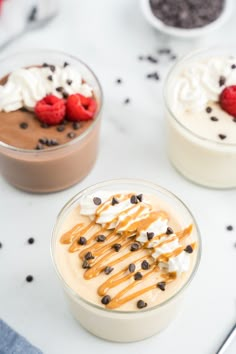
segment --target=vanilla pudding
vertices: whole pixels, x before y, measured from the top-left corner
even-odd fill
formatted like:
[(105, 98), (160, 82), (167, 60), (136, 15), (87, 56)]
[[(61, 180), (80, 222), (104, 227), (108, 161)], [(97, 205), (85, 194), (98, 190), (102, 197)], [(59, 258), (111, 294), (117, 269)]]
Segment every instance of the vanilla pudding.
[[(174, 203), (181, 204), (178, 200), (171, 201), (172, 196), (158, 187), (150, 185), (146, 182), (113, 181), (92, 187), (82, 192), (71, 201), (60, 214), (55, 230), (52, 248), (56, 268), (63, 283), (71, 309), (72, 313), (86, 329), (103, 338), (118, 341), (127, 341), (140, 340), (160, 331), (168, 325), (178, 309), (181, 298), (181, 291), (190, 280), (198, 264), (200, 246), (197, 229), (193, 222), (192, 218), (181, 212), (184, 206), (178, 207)], [(97, 325), (98, 320), (100, 324), (99, 329)]]
[(176, 168), (186, 177), (195, 182), (209, 187), (220, 188), (236, 187), (236, 109), (234, 115), (234, 104), (236, 107), (236, 98), (234, 98), (234, 88), (236, 84), (236, 56), (232, 56), (232, 49), (229, 53), (223, 50), (213, 50), (188, 55), (173, 67), (167, 79), (165, 89), (166, 110), (168, 123), (168, 150), (170, 159)]

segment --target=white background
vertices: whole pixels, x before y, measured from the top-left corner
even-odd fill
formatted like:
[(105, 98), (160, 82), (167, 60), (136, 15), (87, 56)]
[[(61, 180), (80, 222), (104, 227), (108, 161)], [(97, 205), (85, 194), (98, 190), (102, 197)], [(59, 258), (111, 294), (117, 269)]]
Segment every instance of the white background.
[[(154, 353), (163, 354), (214, 354), (227, 333), (236, 321), (236, 246), (236, 190), (220, 191), (206, 189), (192, 184), (179, 175), (171, 166), (166, 155), (162, 91), (163, 77), (172, 63), (168, 60), (163, 58), (162, 64), (155, 65), (147, 62), (141, 62), (136, 58), (140, 55), (155, 54), (158, 48), (169, 46), (179, 55), (199, 46), (208, 47), (217, 43), (234, 43), (236, 30), (235, 16), (219, 31), (200, 40), (187, 42), (167, 38), (155, 32), (145, 21), (140, 11), (138, 1), (132, 0), (63, 0), (59, 17), (46, 28), (28, 34), (5, 51), (9, 53), (19, 49), (41, 47), (60, 49), (84, 59), (94, 69), (101, 81), (105, 95), (105, 104), (99, 157), (96, 166), (87, 178), (80, 184), (63, 192), (47, 195), (33, 195), (17, 191), (0, 178), (0, 217), (1, 225), (0, 240), (3, 244), (0, 254), (0, 316), (35, 345), (47, 354), (82, 353), (118, 353), (122, 351), (128, 354)], [(66, 307), (61, 289), (52, 265), (49, 247), (52, 229), (57, 213), (67, 200), (83, 188), (99, 181), (119, 177), (136, 177), (143, 178), (162, 185), (175, 193), (187, 203), (198, 221), (203, 236), (203, 257), (199, 271), (187, 294), (186, 303), (182, 312), (169, 328), (159, 335), (139, 343), (123, 344), (110, 343), (96, 338), (88, 333), (74, 322)], [(160, 72), (161, 82), (146, 80), (145, 75), (156, 70)], [(31, 273), (35, 278), (34, 283), (25, 283), (25, 276)], [(28, 245), (27, 240), (32, 235), (36, 240), (35, 245)], [(228, 224), (234, 225), (234, 231), (229, 232), (225, 229)], [(236, 352), (236, 342), (227, 353), (232, 354)], [(132, 100), (128, 106), (122, 103), (127, 96)], [(115, 82), (116, 78), (123, 78), (123, 84), (118, 86)]]

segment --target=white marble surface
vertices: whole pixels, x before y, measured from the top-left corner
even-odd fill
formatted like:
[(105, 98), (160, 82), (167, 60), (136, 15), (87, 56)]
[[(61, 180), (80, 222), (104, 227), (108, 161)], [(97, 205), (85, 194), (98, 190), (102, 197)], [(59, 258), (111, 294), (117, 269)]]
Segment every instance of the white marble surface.
[[(168, 45), (179, 55), (199, 46), (210, 46), (216, 43), (233, 43), (232, 35), (236, 29), (234, 17), (220, 31), (200, 40), (187, 42), (169, 39), (153, 31), (145, 21), (140, 12), (137, 0), (66, 0), (61, 3), (61, 12), (57, 19), (46, 28), (27, 35), (7, 49), (8, 53), (25, 48), (46, 47), (64, 50), (82, 58), (94, 68), (102, 83), (105, 95), (105, 107), (99, 158), (93, 171), (82, 183), (66, 191), (49, 195), (31, 195), (16, 190), (0, 178), (0, 217), (1, 227), (0, 240), (3, 244), (0, 254), (0, 316), (37, 346), (45, 353), (51, 354), (78, 353), (115, 353), (140, 354), (145, 352), (165, 354), (214, 354), (236, 319), (236, 246), (236, 190), (222, 191), (210, 190), (191, 184), (179, 175), (170, 165), (166, 157), (162, 91), (162, 83), (145, 79), (145, 75), (157, 69), (163, 77), (170, 63), (164, 62), (159, 66), (137, 60), (138, 55), (155, 53), (157, 48)], [(189, 288), (184, 309), (177, 319), (164, 333), (142, 342), (127, 344), (109, 343), (92, 336), (75, 323), (67, 310), (61, 289), (53, 269), (49, 249), (51, 232), (57, 213), (66, 201), (82, 188), (102, 180), (118, 177), (135, 177), (144, 178), (162, 185), (174, 192), (188, 204), (198, 221), (203, 236), (203, 256), (200, 269), (195, 280)], [(33, 274), (36, 280), (32, 283), (25, 283), (26, 274)], [(29, 236), (35, 237), (36, 243), (30, 246), (26, 242)], [(236, 353), (236, 341), (226, 353), (231, 354)], [(234, 225), (234, 231), (228, 232), (224, 229), (228, 223)], [(123, 85), (114, 84), (117, 77), (123, 78)], [(123, 101), (128, 96), (131, 100), (130, 105), (124, 105)]]

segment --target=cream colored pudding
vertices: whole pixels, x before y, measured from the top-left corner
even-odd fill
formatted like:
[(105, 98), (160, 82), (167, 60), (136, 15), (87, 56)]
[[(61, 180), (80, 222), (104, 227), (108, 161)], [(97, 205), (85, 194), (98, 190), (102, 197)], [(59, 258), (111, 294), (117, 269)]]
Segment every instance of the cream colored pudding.
[(223, 51), (215, 51), (210, 51), (189, 55), (182, 60), (174, 67), (170, 73), (166, 83), (165, 94), (168, 124), (168, 143), (169, 157), (176, 168), (186, 177), (195, 182), (206, 186), (220, 188), (230, 188), (236, 186), (236, 121), (235, 116), (230, 114), (222, 108), (221, 101), (221, 96), (223, 91), (228, 88), (236, 85), (236, 58)]
[[(163, 199), (154, 194), (144, 193), (140, 190), (118, 190), (108, 191), (100, 189), (92, 193), (82, 196), (66, 215), (58, 227), (53, 252), (57, 270), (72, 294), (67, 292), (73, 314), (87, 329), (100, 336), (111, 340), (128, 341), (142, 339), (148, 335), (142, 333), (135, 327), (136, 335), (132, 328), (126, 335), (121, 327), (127, 325), (123, 321), (114, 324), (121, 333), (115, 334), (102, 333), (84, 323), (80, 308), (91, 307), (90, 311), (107, 311), (109, 319), (114, 315), (114, 319), (122, 313), (140, 314), (164, 304), (174, 297), (185, 286), (192, 274), (198, 258), (199, 245), (195, 227), (192, 223), (183, 223), (177, 211)], [(149, 329), (149, 335), (157, 332), (166, 326), (166, 322), (170, 315), (167, 310), (166, 319), (159, 318), (154, 328)], [(102, 312), (99, 321), (105, 316)]]

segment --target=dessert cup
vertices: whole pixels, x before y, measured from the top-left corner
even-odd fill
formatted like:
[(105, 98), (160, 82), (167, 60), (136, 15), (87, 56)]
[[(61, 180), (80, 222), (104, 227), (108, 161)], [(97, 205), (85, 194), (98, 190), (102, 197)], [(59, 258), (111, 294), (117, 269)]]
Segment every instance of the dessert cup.
[[(196, 223), (192, 215), (186, 206), (174, 195), (160, 186), (141, 180), (122, 179), (120, 180), (112, 180), (97, 184), (89, 188), (83, 190), (73, 197), (63, 208), (59, 214), (57, 220), (53, 233), (51, 247), (53, 262), (71, 312), (74, 318), (88, 331), (97, 336), (107, 340), (121, 342), (129, 342), (142, 340), (151, 336), (161, 331), (168, 326), (175, 317), (181, 306), (188, 286), (194, 277), (200, 262), (201, 250), (201, 241), (199, 231)], [(60, 257), (57, 253), (57, 246), (61, 233), (61, 229), (71, 211), (77, 206), (81, 199), (99, 190), (106, 191), (135, 191), (140, 190), (144, 193), (151, 194), (159, 198), (166, 205), (168, 205), (178, 218), (180, 225), (193, 224), (193, 230), (194, 238), (198, 244), (192, 268), (185, 280), (183, 285), (172, 296), (156, 306), (140, 310), (124, 311), (104, 308), (87, 300), (76, 293), (68, 283), (62, 273), (61, 265), (59, 261)]]
[[(175, 168), (185, 177), (191, 181), (204, 186), (212, 188), (221, 188), (223, 189), (236, 187), (236, 142), (231, 141), (227, 143), (227, 138), (223, 141), (215, 141), (209, 134), (209, 139), (206, 135), (202, 137), (199, 132), (195, 132), (187, 126), (181, 118), (181, 113), (176, 111), (173, 105), (173, 98), (175, 95), (173, 88), (179, 78), (181, 72), (189, 63), (216, 56), (228, 58), (232, 55), (232, 48), (216, 48), (214, 49), (199, 51), (187, 55), (174, 65), (166, 80), (164, 91), (165, 111), (167, 123), (167, 146), (169, 158)], [(231, 123), (229, 117), (229, 127), (227, 123), (227, 131), (236, 128), (235, 123)], [(207, 126), (205, 132), (210, 131)], [(231, 122), (234, 121), (232, 116)], [(204, 118), (200, 118), (199, 122)], [(204, 111), (201, 116), (204, 116)], [(214, 129), (218, 123), (211, 123), (216, 124)]]
[(92, 86), (98, 107), (97, 112), (91, 125), (76, 138), (61, 145), (42, 150), (32, 150), (15, 147), (0, 141), (0, 167), (3, 177), (11, 184), (18, 188), (28, 192), (45, 193), (57, 191), (65, 189), (77, 183), (85, 177), (92, 168), (96, 160), (98, 149), (99, 138), (101, 119), (101, 113), (103, 101), (102, 90), (99, 82), (95, 75), (89, 67), (77, 58), (66, 54), (62, 52), (47, 50), (32, 50), (16, 54), (1, 61), (0, 70), (0, 77), (2, 78), (13, 71), (23, 67), (28, 67), (41, 64), (45, 62), (53, 63), (55, 65), (61, 65), (65, 62), (72, 64), (74, 68), (78, 69), (85, 81)]

